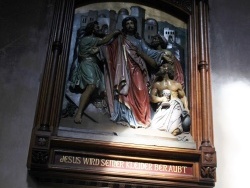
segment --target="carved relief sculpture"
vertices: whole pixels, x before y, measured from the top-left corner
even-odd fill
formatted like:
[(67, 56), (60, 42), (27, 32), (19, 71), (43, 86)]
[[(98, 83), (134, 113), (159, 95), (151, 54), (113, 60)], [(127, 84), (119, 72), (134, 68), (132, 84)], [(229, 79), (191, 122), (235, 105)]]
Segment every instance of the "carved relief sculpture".
[(164, 187), (210, 188), (214, 187), (216, 179), (216, 153), (213, 143), (213, 136), (211, 90), (208, 38), (208, 0), (158, 0), (153, 2), (149, 0), (139, 0), (131, 2), (76, 0), (53, 0), (53, 16), (45, 66), (39, 94), (36, 113), (31, 138), (27, 165), (30, 175), (41, 181), (57, 182), (100, 187)]

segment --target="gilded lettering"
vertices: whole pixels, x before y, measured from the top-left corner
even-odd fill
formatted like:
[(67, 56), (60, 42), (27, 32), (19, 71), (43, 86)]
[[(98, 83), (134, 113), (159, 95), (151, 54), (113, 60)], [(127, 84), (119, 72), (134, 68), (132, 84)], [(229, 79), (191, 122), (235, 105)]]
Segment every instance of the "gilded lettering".
[(81, 159), (80, 161), (81, 158), (80, 157), (68, 156), (62, 156), (62, 158), (60, 158), (60, 162), (63, 163), (72, 164), (70, 163), (77, 164), (81, 164)]
[(81, 164), (81, 157), (75, 157), (75, 159), (73, 163), (76, 164)]
[(88, 165), (89, 165), (89, 158), (84, 158), (83, 156), (83, 164)]
[(118, 161), (112, 160), (112, 167), (120, 168), (124, 168), (123, 164), (124, 166), (124, 162), (122, 161)]
[(159, 167), (159, 171), (163, 171), (163, 167), (160, 163)]
[(83, 156), (83, 164), (87, 165), (91, 165), (96, 166), (100, 165), (100, 159), (96, 158), (84, 158)]
[(174, 172), (177, 173), (178, 172), (177, 169), (178, 171), (177, 166), (173, 166)]
[(106, 162), (106, 160), (105, 159), (101, 159), (101, 166), (105, 166)]
[(100, 160), (95, 158), (90, 158), (90, 165), (98, 166), (100, 164)]
[(149, 170), (153, 170), (152, 167), (153, 169), (153, 164), (149, 163), (148, 171)]
[(126, 168), (130, 169), (131, 167), (131, 163), (133, 162), (126, 162)]
[(169, 168), (169, 172), (173, 172), (172, 165), (170, 165)]
[(185, 174), (189, 172), (187, 172), (188, 167), (186, 166), (167, 165), (163, 164), (156, 164), (148, 163), (127, 161), (113, 160), (106, 159), (92, 158), (84, 157), (68, 156), (64, 155), (59, 158), (60, 163), (73, 164), (77, 165), (78, 164), (88, 165), (104, 167), (117, 168), (123, 168), (130, 169), (139, 170), (156, 171), (164, 173), (164, 172), (171, 173)]
[(186, 168), (188, 167), (184, 166), (183, 165), (184, 171), (185, 174), (186, 172)]
[(182, 173), (182, 166), (178, 166), (178, 173)]
[(120, 168), (124, 168), (124, 161), (120, 161)]
[(158, 164), (155, 164), (155, 169), (157, 172), (159, 168)]

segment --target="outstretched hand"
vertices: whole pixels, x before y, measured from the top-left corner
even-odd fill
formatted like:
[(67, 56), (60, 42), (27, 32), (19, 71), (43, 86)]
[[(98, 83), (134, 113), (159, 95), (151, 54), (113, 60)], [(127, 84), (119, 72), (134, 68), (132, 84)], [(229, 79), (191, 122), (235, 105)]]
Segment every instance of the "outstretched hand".
[(121, 32), (120, 30), (115, 30), (114, 32), (114, 36), (117, 36), (122, 33)]

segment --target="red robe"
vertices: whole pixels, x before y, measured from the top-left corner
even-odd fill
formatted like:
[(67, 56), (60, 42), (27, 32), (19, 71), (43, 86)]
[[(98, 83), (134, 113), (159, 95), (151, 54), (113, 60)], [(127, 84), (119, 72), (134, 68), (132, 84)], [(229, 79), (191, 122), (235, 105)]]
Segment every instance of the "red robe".
[(115, 93), (117, 93), (119, 102), (123, 104), (129, 108), (134, 116), (138, 124), (142, 125), (143, 127), (147, 127), (150, 123), (151, 114), (150, 109), (150, 103), (148, 90), (147, 86), (148, 82), (148, 75), (145, 63), (143, 59), (136, 54), (136, 47), (132, 43), (122, 36), (118, 36), (111, 44), (107, 45), (105, 54), (106, 56), (108, 72), (106, 76), (108, 84), (106, 84), (107, 91), (110, 101), (111, 113), (112, 111), (112, 102)]
[(182, 68), (180, 63), (176, 57), (174, 57), (174, 72), (175, 72), (174, 76), (174, 80), (181, 84), (183, 87), (184, 89), (184, 76)]

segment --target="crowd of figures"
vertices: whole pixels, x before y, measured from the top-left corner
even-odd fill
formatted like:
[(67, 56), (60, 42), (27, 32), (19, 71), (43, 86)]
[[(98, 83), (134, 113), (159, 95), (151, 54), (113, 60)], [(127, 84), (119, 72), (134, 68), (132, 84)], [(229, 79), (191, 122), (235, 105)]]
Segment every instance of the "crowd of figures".
[(190, 123), (188, 102), (184, 90), (184, 80), (183, 71), (179, 62), (171, 52), (166, 49), (167, 41), (159, 34), (153, 37), (150, 45), (146, 44), (137, 32), (137, 20), (133, 17), (127, 17), (122, 22), (122, 31), (118, 30), (104, 36), (99, 27), (98, 22), (92, 22), (88, 24), (77, 40), (77, 63), (71, 70), (69, 78), (70, 87), (72, 92), (81, 90), (81, 96), (74, 115), (74, 122), (80, 125), (84, 111), (94, 94), (102, 97), (106, 104), (110, 115), (110, 120), (116, 123), (135, 128), (141, 128), (156, 129), (169, 132), (174, 135), (178, 135), (184, 131), (189, 131)]

